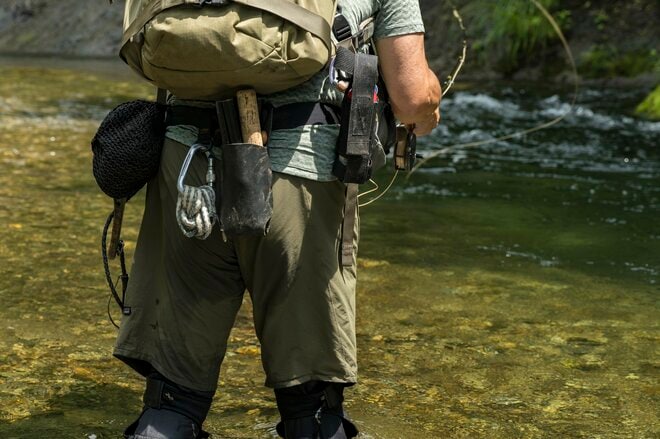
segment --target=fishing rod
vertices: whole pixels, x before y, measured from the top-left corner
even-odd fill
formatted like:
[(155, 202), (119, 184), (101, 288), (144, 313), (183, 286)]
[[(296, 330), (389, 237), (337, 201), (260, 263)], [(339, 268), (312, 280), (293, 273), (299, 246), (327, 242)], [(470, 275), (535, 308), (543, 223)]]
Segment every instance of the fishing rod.
[[(530, 134), (550, 127), (557, 124), (567, 117), (574, 109), (579, 93), (579, 80), (577, 68), (572, 51), (565, 36), (557, 22), (547, 9), (536, 0), (530, 0), (552, 26), (562, 45), (570, 65), (574, 79), (574, 86), (573, 95), (568, 109), (558, 116), (548, 121), (527, 129), (485, 140), (442, 146), (431, 154), (418, 161), (405, 178), (408, 179), (421, 167), (432, 159), (460, 150), (482, 146), (493, 143), (508, 140)], [(446, 87), (442, 94), (443, 98), (453, 84), (465, 61), (467, 53), (467, 32), (460, 14), (454, 4), (449, 2), (453, 9), (453, 14), (462, 30), (464, 39), (462, 53), (456, 66), (446, 82)], [(359, 206), (366, 206), (383, 197), (393, 185), (398, 175), (397, 170), (388, 185), (380, 194)], [(378, 184), (371, 182), (377, 187), (359, 195), (366, 195), (378, 191)]]
[(495, 138), (465, 143), (456, 144), (442, 147), (416, 164), (407, 177), (408, 178), (418, 169), (426, 163), (434, 158), (451, 152), (458, 149), (462, 149), (473, 148), (530, 134), (550, 127), (560, 122), (568, 116), (573, 110), (577, 101), (579, 90), (579, 82), (577, 68), (572, 51), (564, 35), (556, 21), (548, 11), (536, 0), (530, 0), (542, 13), (554, 29), (562, 44), (570, 64), (574, 78), (574, 89), (572, 99), (568, 109), (563, 113), (553, 119), (530, 128)]
[[(464, 24), (463, 19), (458, 9), (452, 1), (447, 0), (452, 9), (452, 14), (458, 25), (462, 33), (462, 45), (460, 53), (456, 63), (454, 67), (443, 84), (441, 97), (445, 96), (454, 84), (456, 78), (466, 62), (468, 49), (468, 41), (467, 30)], [(359, 207), (365, 207), (377, 201), (385, 195), (394, 184), (399, 174), (399, 169), (396, 169), (390, 181), (383, 191), (379, 194), (365, 203), (359, 204)], [(358, 195), (358, 199), (369, 194), (379, 191), (379, 185), (372, 179), (368, 180), (374, 187)]]

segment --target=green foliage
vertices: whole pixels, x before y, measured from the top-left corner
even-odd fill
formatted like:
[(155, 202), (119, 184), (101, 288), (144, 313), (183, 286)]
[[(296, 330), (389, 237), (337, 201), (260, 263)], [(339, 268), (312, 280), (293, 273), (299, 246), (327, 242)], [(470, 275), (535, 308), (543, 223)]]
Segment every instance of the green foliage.
[(657, 120), (660, 120), (660, 85), (655, 88), (655, 90), (636, 108), (636, 113), (642, 116)]
[(633, 77), (645, 73), (660, 70), (660, 60), (657, 50), (653, 49), (640, 50), (627, 52), (621, 52), (615, 47), (611, 45), (595, 45), (581, 56), (578, 63), (578, 67), (581, 74), (586, 77), (593, 78)]
[[(557, 37), (556, 33), (551, 24), (537, 7), (529, 0), (504, 0), (495, 2), (490, 0), (473, 0), (466, 5), (465, 11), (470, 20), (470, 32), (477, 37), (473, 45), (473, 49), (485, 62), (495, 62), (499, 71), (510, 73), (518, 69), (525, 58)], [(570, 28), (571, 11), (567, 10), (553, 11), (553, 16), (561, 28)], [(560, 0), (539, 0), (539, 3), (549, 10), (558, 6)]]
[(596, 25), (597, 29), (601, 31), (605, 30), (605, 29), (607, 25), (610, 20), (610, 16), (609, 15), (605, 10), (601, 9), (597, 11), (596, 12), (594, 16), (594, 22)]

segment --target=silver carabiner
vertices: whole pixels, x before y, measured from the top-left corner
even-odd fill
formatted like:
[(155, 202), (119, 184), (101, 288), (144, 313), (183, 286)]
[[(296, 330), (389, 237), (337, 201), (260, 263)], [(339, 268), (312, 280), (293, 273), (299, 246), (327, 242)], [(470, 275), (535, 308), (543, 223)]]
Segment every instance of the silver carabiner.
[(184, 180), (195, 153), (200, 150), (208, 150), (209, 146), (197, 143), (191, 146), (185, 158), (181, 168), (177, 183), (177, 188), (178, 192), (182, 195), (184, 194)]

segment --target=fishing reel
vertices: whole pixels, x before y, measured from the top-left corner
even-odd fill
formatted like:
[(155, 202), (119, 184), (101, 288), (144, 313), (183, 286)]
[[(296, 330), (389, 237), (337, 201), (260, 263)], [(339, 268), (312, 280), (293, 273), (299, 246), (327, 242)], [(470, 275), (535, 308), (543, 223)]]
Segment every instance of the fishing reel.
[(397, 125), (396, 130), (396, 142), (394, 146), (394, 164), (395, 170), (408, 172), (412, 170), (415, 164), (416, 159), (419, 157), (416, 152), (417, 148), (417, 139), (412, 127), (410, 127), (403, 125)]

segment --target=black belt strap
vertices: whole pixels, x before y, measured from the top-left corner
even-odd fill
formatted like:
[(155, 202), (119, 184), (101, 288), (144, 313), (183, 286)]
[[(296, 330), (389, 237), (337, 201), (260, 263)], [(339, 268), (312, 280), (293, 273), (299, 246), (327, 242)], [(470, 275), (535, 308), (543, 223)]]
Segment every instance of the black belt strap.
[(215, 108), (200, 108), (196, 107), (175, 105), (167, 108), (166, 126), (183, 125), (187, 125), (194, 126), (201, 130), (208, 130), (213, 133), (219, 126), (218, 119)]
[(274, 130), (289, 129), (307, 125), (312, 125), (339, 124), (340, 120), (339, 107), (327, 104), (310, 102), (312, 103), (297, 103), (281, 106), (274, 109), (272, 129)]
[(375, 122), (375, 109), (374, 100), (375, 86), (378, 80), (378, 59), (376, 56), (364, 54), (356, 54), (355, 59), (355, 67), (352, 85), (351, 112), (349, 124), (346, 155), (368, 155), (370, 151), (370, 146), (374, 131), (372, 126)]
[(351, 88), (345, 94), (342, 104), (342, 122), (337, 147), (338, 156), (333, 167), (333, 174), (339, 178), (342, 182), (362, 184), (371, 178), (373, 164), (371, 154), (376, 141), (376, 109), (375, 96), (378, 77), (378, 60), (377, 56), (360, 53), (354, 54), (346, 49), (338, 50), (335, 66), (339, 62), (343, 77), (351, 82)]
[[(230, 105), (223, 101), (217, 103), (217, 108), (202, 108), (177, 105), (168, 107), (166, 122), (166, 126), (181, 125), (189, 125), (194, 126), (201, 130), (208, 130), (213, 133), (218, 129), (223, 133), (228, 132), (227, 139), (222, 143), (240, 143), (240, 140), (233, 141), (232, 131), (241, 132), (237, 117), (233, 119)], [(325, 103), (294, 103), (275, 108), (271, 112), (263, 110), (265, 120), (270, 112), (273, 121), (262, 120), (262, 126), (270, 126), (272, 130), (291, 129), (307, 125), (313, 125), (340, 124), (340, 110), (335, 106)], [(236, 127), (227, 126), (227, 121), (235, 120)], [(218, 122), (219, 118), (223, 120), (222, 126)]]
[(355, 184), (348, 184), (347, 186), (344, 210), (344, 217), (342, 229), (342, 267), (351, 267), (354, 263), (354, 258), (355, 254), (354, 247), (355, 230), (354, 230), (357, 217), (359, 185)]

